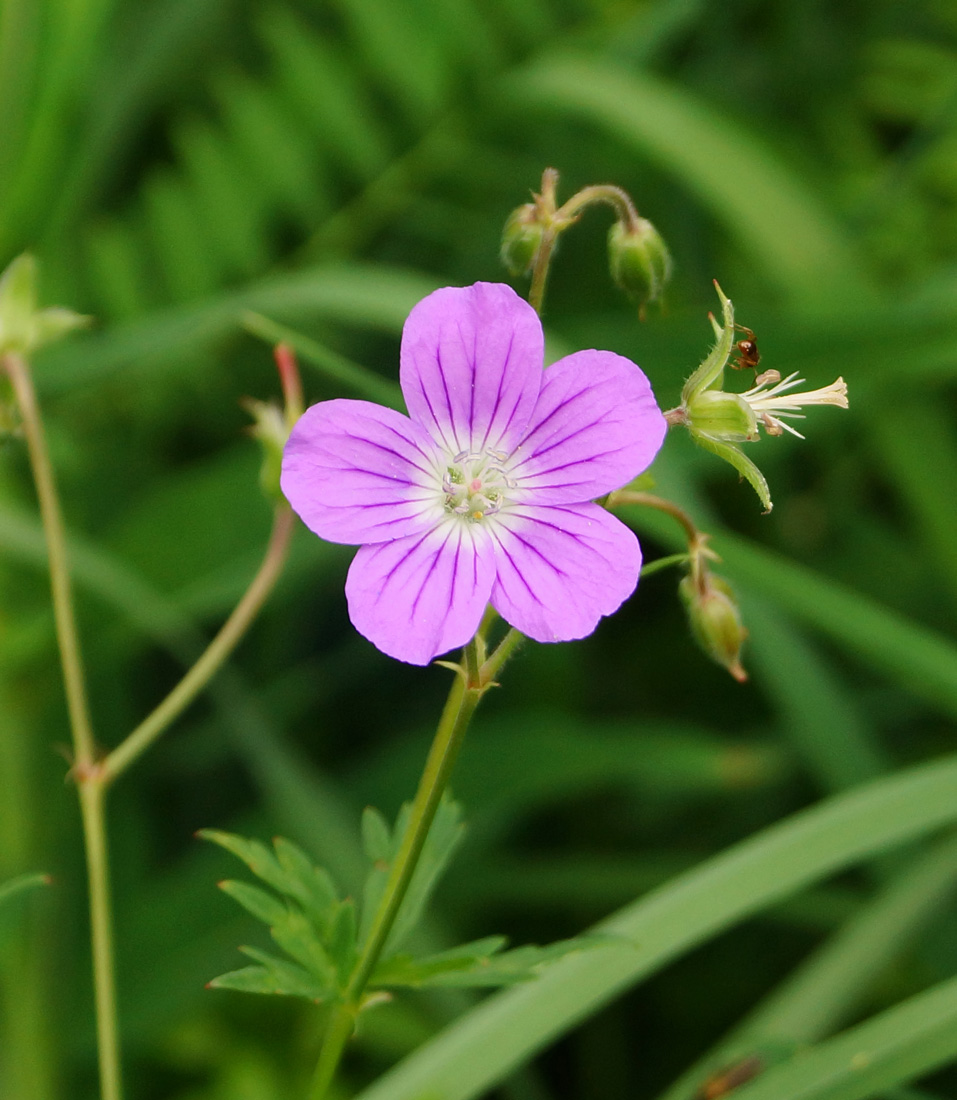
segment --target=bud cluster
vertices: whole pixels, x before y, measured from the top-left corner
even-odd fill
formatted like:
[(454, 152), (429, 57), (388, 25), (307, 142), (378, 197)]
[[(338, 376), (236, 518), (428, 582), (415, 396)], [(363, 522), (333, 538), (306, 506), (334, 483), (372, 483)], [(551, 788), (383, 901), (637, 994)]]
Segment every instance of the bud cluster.
[(543, 175), (541, 193), (533, 195), (534, 201), (520, 206), (511, 213), (504, 227), (500, 253), (503, 263), (514, 276), (533, 273), (533, 304), (539, 305), (548, 265), (560, 234), (578, 220), (587, 206), (597, 203), (611, 205), (618, 216), (608, 236), (609, 267), (613, 281), (637, 303), (642, 318), (647, 304), (660, 300), (671, 275), (672, 267), (671, 257), (663, 238), (652, 223), (639, 215), (630, 197), (622, 189), (612, 185), (595, 185), (584, 188), (559, 208), (556, 199), (558, 173), (548, 168)]

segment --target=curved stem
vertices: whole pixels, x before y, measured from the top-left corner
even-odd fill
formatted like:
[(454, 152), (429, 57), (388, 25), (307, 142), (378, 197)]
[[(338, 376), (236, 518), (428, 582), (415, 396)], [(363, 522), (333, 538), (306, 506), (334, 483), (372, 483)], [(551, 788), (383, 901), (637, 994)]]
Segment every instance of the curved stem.
[(284, 565), (294, 524), (294, 517), (288, 505), (282, 502), (275, 507), (272, 531), (265, 555), (258, 571), (239, 603), (202, 655), (165, 699), (101, 762), (104, 783), (111, 783), (148, 749), (193, 700), (219, 669), (242, 638), (273, 588)]

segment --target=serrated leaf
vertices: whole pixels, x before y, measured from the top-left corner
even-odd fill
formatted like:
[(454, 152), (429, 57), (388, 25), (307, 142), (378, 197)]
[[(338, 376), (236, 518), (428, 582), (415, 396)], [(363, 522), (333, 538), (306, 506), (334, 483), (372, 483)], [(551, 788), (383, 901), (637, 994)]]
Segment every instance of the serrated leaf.
[(339, 900), (338, 892), (331, 877), (325, 869), (315, 866), (306, 854), (292, 842), (282, 837), (276, 837), (273, 842), (278, 861), (288, 878), (289, 887), (296, 900), (300, 902), (319, 930), (325, 932), (328, 928), (332, 909)]
[(221, 975), (208, 983), (209, 988), (220, 988), (258, 994), (296, 996), (317, 1002), (329, 999), (332, 990), (318, 981), (304, 969), (288, 961), (279, 959), (249, 947), (243, 947), (242, 951), (261, 965), (247, 967)]
[(281, 893), (285, 894), (289, 892), (289, 880), (285, 872), (268, 847), (260, 842), (218, 830), (206, 829), (199, 831), (197, 835), (220, 846), (230, 852), (246, 864), (252, 873)]
[(290, 907), (285, 910), (284, 919), (271, 926), (271, 934), (274, 940), (285, 952), (319, 979), (323, 985), (333, 985), (335, 969), (325, 945), (320, 941), (317, 933), (305, 915), (295, 907)]
[(282, 923), (288, 914), (287, 905), (265, 890), (250, 884), (233, 880), (227, 880), (218, 884), (221, 890), (236, 901), (253, 916), (270, 926)]
[(329, 931), (327, 950), (337, 974), (340, 988), (345, 988), (357, 961), (357, 925), (355, 905), (350, 899), (340, 903), (334, 914)]
[(361, 827), (363, 848), (367, 856), (373, 863), (378, 862), (389, 863), (393, 855), (393, 844), (391, 830), (383, 815), (375, 807), (369, 806), (362, 812)]
[(506, 986), (533, 979), (541, 968), (550, 962), (581, 950), (607, 942), (607, 938), (585, 937), (557, 942), (546, 947), (526, 946), (503, 952), (506, 941), (505, 937), (495, 936), (476, 941), (439, 954), (417, 959), (409, 955), (396, 955), (382, 961), (374, 972), (371, 984), (375, 986), (423, 988), (436, 986), (466, 988)]

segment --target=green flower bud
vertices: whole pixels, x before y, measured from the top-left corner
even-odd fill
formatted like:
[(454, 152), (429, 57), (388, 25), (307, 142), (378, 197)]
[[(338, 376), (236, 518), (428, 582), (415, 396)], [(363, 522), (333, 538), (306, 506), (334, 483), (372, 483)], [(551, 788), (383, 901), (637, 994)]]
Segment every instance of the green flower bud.
[(639, 217), (632, 229), (620, 220), (614, 224), (609, 233), (609, 259), (611, 275), (615, 283), (643, 308), (646, 304), (659, 300), (671, 276), (672, 260), (664, 240), (651, 222)]
[(274, 403), (249, 398), (242, 400), (242, 405), (255, 421), (248, 430), (253, 437), (259, 440), (262, 450), (262, 464), (260, 470), (260, 484), (264, 493), (273, 504), (284, 499), (280, 486), (280, 478), (283, 450), (289, 435), (290, 429), (283, 411)]
[(55, 307), (41, 310), (37, 308), (36, 293), (37, 272), (35, 259), (26, 253), (12, 261), (0, 277), (0, 353), (9, 352), (28, 354), (45, 344), (54, 341), (74, 329), (88, 324), (90, 319), (68, 310)]
[(521, 206), (514, 210), (507, 220), (503, 232), (500, 254), (503, 263), (512, 275), (517, 276), (527, 273), (533, 265), (542, 240), (543, 228), (540, 220), (538, 207), (532, 202)]
[(748, 632), (742, 623), (739, 609), (733, 592), (726, 581), (706, 571), (698, 581), (690, 574), (679, 583), (679, 594), (685, 604), (693, 635), (706, 654), (713, 660), (724, 667), (738, 682), (745, 682), (748, 677), (740, 661), (741, 648)]
[(758, 440), (759, 435), (756, 415), (746, 400), (739, 395), (716, 390), (704, 390), (694, 395), (684, 409), (684, 421), (694, 434), (699, 434), (713, 440), (729, 442), (741, 442)]

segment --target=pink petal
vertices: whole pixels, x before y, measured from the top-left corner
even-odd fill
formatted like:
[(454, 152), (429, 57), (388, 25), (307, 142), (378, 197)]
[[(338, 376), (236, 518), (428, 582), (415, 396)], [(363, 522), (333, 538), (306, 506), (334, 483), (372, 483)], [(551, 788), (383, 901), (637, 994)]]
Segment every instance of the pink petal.
[(536, 505), (589, 501), (628, 483), (651, 464), (668, 429), (645, 375), (632, 361), (608, 351), (585, 350), (565, 357), (548, 368), (529, 432), (519, 448), (519, 455), (528, 455), (511, 466), (510, 473), (519, 482), (520, 500), (533, 500)]
[(598, 505), (588, 503), (553, 507), (522, 506), (498, 514), (493, 533), (499, 544), (496, 555), (497, 576), (491, 597), (492, 606), (515, 628), (539, 642), (558, 642), (585, 637), (593, 631), (601, 617), (613, 613), (636, 588), (641, 562), (640, 548), (635, 534)]
[(361, 547), (350, 568), (345, 588), (351, 621), (358, 631), (388, 656), (417, 665), (426, 665), (436, 656), (465, 644), (474, 636), (487, 605), (494, 578), (492, 546), (485, 530), (465, 524), (455, 518), (423, 535), (406, 537), (392, 542)]
[(400, 379), (409, 414), (452, 454), (510, 449), (524, 434), (542, 385), (544, 349), (541, 325), (535, 311), (509, 287), (503, 284), (477, 283), (469, 287), (439, 289), (414, 306), (404, 326), (401, 346)]
[(420, 532), (434, 525), (442, 517), (441, 472), (436, 472), (433, 443), (420, 427), (398, 412), (368, 402), (342, 399), (312, 405), (295, 425), (284, 451), (280, 488), (306, 525), (319, 536), (330, 541), (349, 544), (381, 542)]

